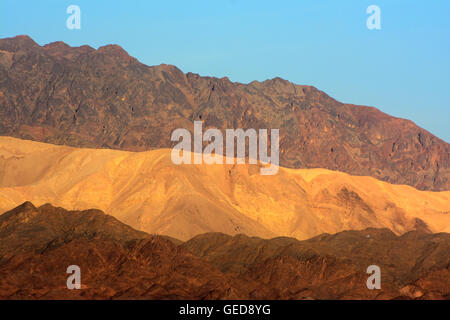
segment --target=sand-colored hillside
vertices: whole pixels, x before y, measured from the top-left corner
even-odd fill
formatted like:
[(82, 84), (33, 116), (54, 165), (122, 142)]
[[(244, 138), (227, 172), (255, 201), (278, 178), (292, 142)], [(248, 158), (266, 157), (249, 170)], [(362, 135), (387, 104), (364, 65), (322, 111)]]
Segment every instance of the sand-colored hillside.
[(257, 166), (239, 165), (174, 165), (170, 158), (170, 150), (166, 149), (137, 153), (112, 150), (79, 149), (40, 143), (7, 137), (0, 137), (0, 212), (7, 211), (28, 200), (37, 205), (48, 203), (70, 209), (98, 208), (135, 228), (151, 233), (163, 234), (186, 240), (197, 234), (214, 231), (230, 234), (242, 233), (264, 237), (283, 235), (304, 239), (326, 232), (333, 233), (348, 229), (363, 229), (369, 227), (386, 227), (398, 234), (414, 229), (428, 229), (433, 232), (450, 232), (450, 191), (442, 192), (419, 191), (409, 186), (388, 184), (370, 177), (352, 176), (344, 173), (321, 169), (280, 169), (276, 176), (261, 176)]

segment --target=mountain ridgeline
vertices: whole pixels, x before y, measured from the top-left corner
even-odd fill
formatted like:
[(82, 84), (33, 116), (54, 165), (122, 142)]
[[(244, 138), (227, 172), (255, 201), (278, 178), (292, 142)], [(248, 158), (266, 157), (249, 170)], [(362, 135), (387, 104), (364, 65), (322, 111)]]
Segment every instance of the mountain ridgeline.
[(220, 232), (232, 235), (241, 233), (264, 238), (287, 236), (303, 240), (324, 233), (331, 234), (345, 230), (360, 230), (368, 228), (387, 228), (400, 235), (413, 230), (436, 233), (441, 232), (450, 232), (450, 191), (432, 192), (418, 190), (410, 186), (389, 184), (368, 176), (353, 176), (345, 173), (323, 169), (289, 169), (281, 167), (276, 175), (267, 176), (261, 175), (259, 166), (247, 164), (223, 164), (177, 165), (172, 162), (170, 149), (161, 149), (142, 152), (134, 152), (105, 149), (77, 148), (55, 145), (9, 137), (0, 137), (0, 212), (10, 210), (28, 200), (39, 206), (48, 203), (71, 210), (100, 209), (132, 227), (150, 233), (164, 234), (184, 241), (205, 232)]
[[(210, 233), (199, 235), (187, 242), (137, 231), (98, 210), (70, 211), (47, 204), (39, 207), (27, 202), (0, 216), (0, 299), (7, 299), (450, 299), (449, 259), (450, 255), (450, 237), (449, 233), (429, 234), (414, 230), (399, 237), (388, 230), (371, 228), (359, 231), (347, 231), (332, 235), (326, 234), (304, 241), (283, 237), (264, 239), (242, 235), (231, 236), (220, 233)], [(366, 269), (370, 264), (378, 264), (382, 273), (382, 286), (380, 290), (369, 290), (366, 285), (367, 276)], [(76, 264), (81, 270), (81, 290), (70, 290), (66, 288), (67, 266)]]
[(171, 132), (178, 127), (192, 130), (193, 120), (203, 120), (203, 128), (275, 128), (280, 129), (280, 165), (293, 168), (324, 168), (341, 171), (355, 175), (365, 175), (396, 184), (407, 184), (422, 190), (450, 190), (450, 145), (407, 120), (392, 117), (374, 108), (340, 103), (314, 87), (294, 84), (280, 78), (246, 84), (232, 82), (227, 78), (204, 77), (191, 73), (186, 74), (172, 65), (147, 66), (130, 56), (118, 45), (107, 45), (96, 50), (88, 46), (71, 47), (61, 42), (40, 46), (26, 35), (0, 40), (0, 134), (44, 142), (81, 147), (107, 148), (137, 151), (174, 146), (170, 140)]

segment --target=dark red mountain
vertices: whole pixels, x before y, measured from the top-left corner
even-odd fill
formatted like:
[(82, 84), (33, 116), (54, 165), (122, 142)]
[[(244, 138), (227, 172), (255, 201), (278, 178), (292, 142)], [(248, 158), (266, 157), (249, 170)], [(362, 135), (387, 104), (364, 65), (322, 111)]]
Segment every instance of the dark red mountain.
[(107, 45), (96, 50), (88, 46), (73, 48), (61, 42), (40, 46), (26, 35), (0, 40), (0, 134), (46, 142), (82, 147), (111, 148), (130, 150), (143, 150), (172, 146), (169, 135), (176, 128), (192, 129), (194, 120), (203, 120), (204, 127), (233, 128), (280, 128), (280, 165), (298, 168), (321, 167), (357, 175), (367, 175), (396, 184), (407, 184), (423, 190), (450, 190), (450, 145), (407, 120), (392, 117), (374, 108), (341, 103), (313, 87), (294, 84), (280, 78), (246, 84), (232, 82), (225, 78), (204, 77), (191, 73), (186, 74), (171, 65), (148, 66), (131, 57), (118, 45)]
[[(326, 234), (304, 241), (283, 237), (268, 240), (244, 235), (230, 236), (219, 233), (211, 233), (200, 235), (184, 243), (167, 237), (151, 235), (135, 230), (98, 210), (69, 211), (46, 204), (38, 208), (28, 202), (0, 216), (0, 299), (370, 299), (450, 299), (450, 234), (430, 234), (414, 231), (399, 237), (386, 229), (368, 229), (360, 231), (347, 231), (332, 235)], [(368, 290), (366, 268), (374, 263), (381, 268), (381, 290)], [(70, 290), (66, 287), (67, 269), (71, 264), (81, 267), (81, 290)]]

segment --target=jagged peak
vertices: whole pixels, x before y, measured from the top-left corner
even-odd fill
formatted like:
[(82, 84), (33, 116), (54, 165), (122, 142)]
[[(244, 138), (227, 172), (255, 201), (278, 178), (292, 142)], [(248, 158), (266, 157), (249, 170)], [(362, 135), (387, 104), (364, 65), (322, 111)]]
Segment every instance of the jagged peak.
[(33, 41), (31, 42), (35, 43), (33, 39), (30, 36), (26, 35), (18, 35), (14, 37), (9, 38), (12, 39), (23, 41)]
[(184, 74), (184, 72), (180, 69), (174, 65), (162, 63), (156, 66), (155, 67), (160, 70), (172, 72)]
[(121, 46), (114, 44), (107, 44), (109, 45), (102, 46), (98, 48), (97, 52), (100, 53), (110, 54), (116, 56), (129, 57), (131, 58), (127, 52)]
[(47, 44), (43, 46), (45, 49), (52, 50), (56, 50), (60, 49), (64, 50), (68, 50), (83, 51), (83, 52), (88, 51), (95, 51), (95, 49), (88, 45), (84, 45), (76, 47), (71, 46), (66, 43), (62, 41), (56, 41)]
[(8, 38), (0, 39), (0, 49), (11, 52), (15, 52), (21, 50), (35, 48), (40, 48), (40, 47), (32, 38), (27, 35), (19, 35), (14, 37)]
[(32, 202), (28, 201), (25, 201), (24, 203), (17, 207), (16, 208), (16, 209), (23, 210), (35, 210), (37, 209)]
[(45, 45), (44, 44), (44, 48), (53, 49), (58, 48), (69, 49), (72, 47), (62, 41), (56, 41), (54, 42), (49, 43)]
[(0, 215), (0, 224), (6, 223), (9, 224), (8, 220), (9, 221), (14, 221), (18, 219), (21, 220), (25, 217), (31, 215), (29, 214), (34, 215), (38, 212), (36, 207), (29, 201), (27, 201), (9, 211), (5, 212), (5, 213)]

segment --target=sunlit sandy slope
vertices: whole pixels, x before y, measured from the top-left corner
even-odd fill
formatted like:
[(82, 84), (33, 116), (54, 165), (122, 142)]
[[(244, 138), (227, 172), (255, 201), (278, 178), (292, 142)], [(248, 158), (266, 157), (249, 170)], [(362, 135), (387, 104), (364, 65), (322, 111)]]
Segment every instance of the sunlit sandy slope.
[(362, 229), (368, 227), (387, 227), (399, 234), (417, 228), (426, 228), (434, 232), (450, 232), (450, 191), (442, 192), (419, 191), (409, 186), (388, 184), (369, 177), (351, 176), (347, 174), (323, 169), (281, 169), (275, 176), (261, 176), (257, 165), (175, 165), (171, 162), (170, 150), (166, 149), (138, 153), (110, 150), (78, 149), (4, 137), (0, 137), (0, 211), (4, 212), (28, 200), (37, 205), (49, 203), (69, 209), (99, 208), (135, 228), (149, 232), (169, 235), (184, 240), (201, 233), (215, 231), (231, 234), (242, 233), (264, 237), (287, 235), (302, 239), (308, 238), (324, 232), (333, 233), (346, 229)]

